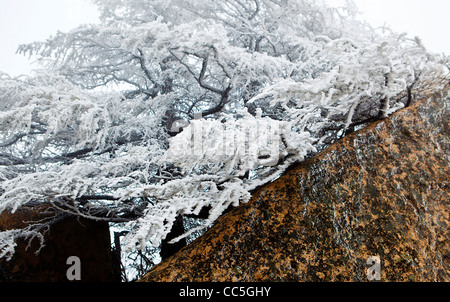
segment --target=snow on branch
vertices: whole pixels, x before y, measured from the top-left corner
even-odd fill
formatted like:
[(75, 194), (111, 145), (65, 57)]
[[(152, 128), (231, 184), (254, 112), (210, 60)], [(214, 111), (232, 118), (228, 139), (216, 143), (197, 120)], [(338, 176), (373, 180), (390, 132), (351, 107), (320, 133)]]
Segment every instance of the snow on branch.
[(0, 258), (6, 258), (7, 261), (10, 261), (15, 251), (16, 243), (18, 239), (24, 239), (31, 243), (32, 240), (37, 239), (40, 244), (40, 248), (35, 253), (37, 254), (44, 245), (44, 239), (42, 234), (36, 231), (31, 230), (27, 229), (16, 229), (14, 230), (10, 230), (4, 231), (0, 233)]
[[(16, 78), (0, 73), (0, 212), (18, 209), (28, 203), (45, 202), (62, 212), (97, 220), (125, 223), (127, 249), (143, 248), (148, 244), (157, 245), (167, 238), (177, 217), (195, 215), (207, 209), (209, 215), (201, 228), (209, 226), (230, 206), (236, 206), (250, 199), (252, 190), (277, 178), (291, 165), (314, 155), (345, 135), (411, 104), (414, 97), (430, 89), (449, 85), (449, 56), (428, 53), (419, 39), (387, 31), (381, 33), (354, 18), (357, 10), (349, 1), (345, 7), (333, 8), (312, 0), (194, 0), (151, 1), (95, 0), (102, 14), (102, 24), (81, 26), (67, 33), (59, 33), (45, 41), (20, 46), (19, 53), (37, 57), (43, 69), (28, 77)], [(0, 256), (11, 256), (19, 231), (0, 232)], [(185, 237), (198, 229), (193, 229), (174, 240)]]

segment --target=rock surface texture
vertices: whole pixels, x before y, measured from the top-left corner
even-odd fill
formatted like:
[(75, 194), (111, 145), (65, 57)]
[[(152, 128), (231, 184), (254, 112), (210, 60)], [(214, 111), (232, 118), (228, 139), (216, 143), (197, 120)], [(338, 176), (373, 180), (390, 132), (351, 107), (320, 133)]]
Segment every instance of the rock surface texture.
[(374, 256), (380, 259), (380, 281), (450, 281), (450, 174), (449, 170), (450, 120), (448, 91), (419, 100), (413, 105), (346, 137), (313, 158), (292, 168), (277, 180), (255, 191), (250, 202), (235, 209), (218, 220), (213, 227), (191, 244), (154, 268), (140, 281), (367, 281), (368, 259)]

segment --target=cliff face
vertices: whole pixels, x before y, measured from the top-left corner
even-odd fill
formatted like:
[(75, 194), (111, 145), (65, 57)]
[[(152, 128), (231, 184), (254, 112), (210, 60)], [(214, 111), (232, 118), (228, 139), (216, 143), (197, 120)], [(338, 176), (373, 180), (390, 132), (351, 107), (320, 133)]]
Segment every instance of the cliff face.
[(144, 277), (141, 281), (367, 281), (368, 259), (374, 256), (380, 259), (380, 281), (450, 281), (450, 180), (449, 165), (450, 151), (449, 98), (446, 92), (416, 102), (414, 105), (345, 138), (312, 159), (293, 168), (276, 181), (259, 189), (249, 203), (241, 206), (224, 216), (205, 234), (170, 258), (157, 266)]

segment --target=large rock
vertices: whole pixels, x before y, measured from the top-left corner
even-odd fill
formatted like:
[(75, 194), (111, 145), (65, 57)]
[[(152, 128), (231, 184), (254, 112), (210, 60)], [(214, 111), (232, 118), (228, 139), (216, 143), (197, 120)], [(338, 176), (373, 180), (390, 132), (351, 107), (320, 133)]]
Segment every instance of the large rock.
[(170, 258), (158, 265), (144, 277), (141, 281), (368, 281), (367, 270), (374, 263), (366, 260), (374, 256), (380, 259), (380, 281), (450, 281), (450, 207), (449, 138), (450, 132), (449, 99), (446, 92), (418, 102), (414, 105), (345, 138), (310, 160), (294, 167), (276, 181), (263, 187), (256, 192), (250, 202), (235, 209), (223, 217), (205, 234)]
[[(108, 222), (97, 222), (81, 218), (66, 217), (58, 220), (51, 225), (49, 229), (43, 229), (41, 233), (44, 234), (44, 246), (37, 255), (36, 253), (41, 246), (38, 239), (33, 239), (30, 244), (29, 240), (21, 239), (16, 241), (16, 251), (10, 262), (4, 258), (0, 259), (0, 281), (21, 282), (53, 282), (68, 281), (67, 271), (77, 263), (67, 261), (69, 257), (74, 256), (78, 257), (80, 261), (80, 281), (96, 281), (104, 282), (119, 281), (114, 271), (114, 263), (111, 251), (111, 243)], [(48, 212), (48, 205), (29, 208), (23, 207), (13, 214), (5, 212), (0, 215), (0, 231), (12, 230), (26, 227), (32, 222), (41, 221), (54, 214)]]

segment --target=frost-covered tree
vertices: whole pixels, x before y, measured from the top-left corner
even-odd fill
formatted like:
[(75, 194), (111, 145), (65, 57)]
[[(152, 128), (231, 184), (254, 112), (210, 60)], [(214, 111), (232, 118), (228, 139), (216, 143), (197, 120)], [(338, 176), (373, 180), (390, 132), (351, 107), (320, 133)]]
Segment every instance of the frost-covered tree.
[[(248, 201), (254, 189), (277, 178), (291, 165), (315, 154), (345, 135), (410, 104), (414, 96), (430, 85), (448, 85), (448, 57), (427, 52), (419, 39), (386, 30), (376, 30), (356, 19), (357, 11), (352, 3), (340, 8), (329, 7), (320, 1), (304, 0), (133, 0), (93, 0), (101, 12), (101, 25), (85, 25), (66, 33), (59, 33), (45, 41), (20, 46), (19, 52), (38, 57), (42, 70), (32, 77), (15, 79), (2, 74), (0, 80), (0, 211), (15, 210), (22, 206), (48, 203), (58, 212), (123, 224), (128, 233), (124, 241), (124, 250), (144, 249), (147, 244), (158, 246), (168, 235), (179, 217), (197, 217), (206, 213), (204, 224), (180, 234), (176, 241), (212, 224), (227, 208)], [(0, 256), (12, 256), (17, 236), (33, 236), (46, 225), (38, 224), (27, 229), (0, 233)]]

